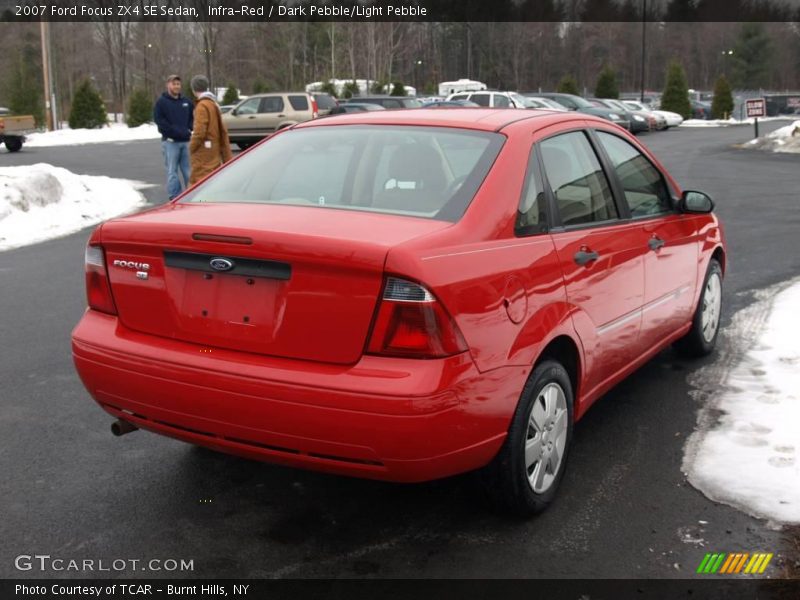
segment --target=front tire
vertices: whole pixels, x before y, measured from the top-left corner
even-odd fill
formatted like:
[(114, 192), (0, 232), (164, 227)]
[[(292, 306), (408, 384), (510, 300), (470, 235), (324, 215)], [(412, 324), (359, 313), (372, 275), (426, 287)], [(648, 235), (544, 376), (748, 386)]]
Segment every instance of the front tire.
[(719, 331), (719, 322), (722, 305), (722, 270), (719, 262), (712, 258), (709, 264), (703, 285), (703, 290), (692, 321), (692, 327), (686, 335), (675, 343), (675, 347), (678, 352), (688, 357), (701, 357), (710, 354), (715, 348)]
[(534, 369), (525, 386), (511, 423), (505, 443), (493, 461), (484, 470), (484, 487), (493, 505), (502, 512), (525, 517), (533, 516), (547, 508), (555, 498), (558, 487), (564, 474), (573, 428), (573, 393), (571, 381), (565, 367), (553, 360), (545, 360)]

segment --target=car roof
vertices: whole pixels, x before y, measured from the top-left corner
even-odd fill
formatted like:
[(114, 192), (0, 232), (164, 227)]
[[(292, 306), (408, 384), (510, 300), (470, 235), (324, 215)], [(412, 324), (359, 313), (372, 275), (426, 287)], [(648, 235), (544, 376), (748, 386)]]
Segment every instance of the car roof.
[(308, 121), (296, 126), (296, 128), (365, 124), (450, 127), (486, 131), (498, 131), (511, 124), (524, 120), (535, 120), (538, 129), (556, 123), (569, 120), (592, 120), (592, 116), (582, 113), (577, 115), (573, 112), (567, 113), (547, 110), (523, 111), (516, 109), (499, 109), (464, 107), (458, 110), (446, 111), (429, 108), (361, 113), (353, 113), (340, 115), (334, 120), (325, 119)]

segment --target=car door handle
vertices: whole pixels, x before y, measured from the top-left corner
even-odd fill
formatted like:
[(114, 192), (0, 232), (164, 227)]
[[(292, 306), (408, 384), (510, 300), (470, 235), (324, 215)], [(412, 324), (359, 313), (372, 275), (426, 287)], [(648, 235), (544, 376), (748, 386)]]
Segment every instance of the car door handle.
[(284, 118), (287, 116), (284, 114), (278, 114), (277, 117), (280, 118)]
[(252, 115), (247, 118), (249, 119), (254, 119), (257, 117), (254, 115)]
[(648, 241), (648, 245), (651, 250), (655, 251), (659, 249), (665, 245), (665, 242), (661, 239), (657, 237), (653, 237)]
[(597, 252), (580, 250), (574, 254), (574, 261), (579, 265), (585, 265), (591, 262), (595, 261), (599, 259), (599, 255)]

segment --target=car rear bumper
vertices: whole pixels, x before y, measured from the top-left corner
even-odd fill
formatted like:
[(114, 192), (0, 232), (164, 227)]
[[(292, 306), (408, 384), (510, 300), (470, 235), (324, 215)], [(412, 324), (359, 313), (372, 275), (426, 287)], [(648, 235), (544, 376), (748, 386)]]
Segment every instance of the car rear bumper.
[(501, 446), (528, 370), (514, 366), (480, 374), (467, 353), (445, 359), (425, 361), (364, 356), (356, 365), (342, 366), (276, 358), (209, 348), (134, 332), (121, 325), (117, 318), (89, 309), (72, 333), (73, 358), (78, 372), (89, 393), (107, 412), (145, 429), (232, 454), (275, 463), (361, 477), (408, 482), (436, 479), (487, 465)]

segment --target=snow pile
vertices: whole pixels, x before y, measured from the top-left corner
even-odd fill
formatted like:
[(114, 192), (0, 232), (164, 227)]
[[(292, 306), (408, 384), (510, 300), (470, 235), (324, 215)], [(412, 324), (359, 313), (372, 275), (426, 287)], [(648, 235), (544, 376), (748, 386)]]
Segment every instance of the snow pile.
[(800, 153), (800, 119), (787, 126), (780, 128), (765, 136), (753, 139), (745, 144), (743, 147), (783, 153)]
[(120, 123), (113, 123), (99, 129), (78, 129), (74, 130), (67, 128), (49, 132), (34, 133), (27, 136), (26, 147), (36, 147), (67, 146), (114, 142), (124, 142), (142, 140), (161, 139), (155, 124), (145, 124), (138, 127), (132, 128)]
[[(712, 119), (708, 120), (698, 119), (690, 119), (684, 120), (680, 127), (722, 127), (736, 125), (754, 125), (754, 119), (752, 118), (741, 120), (731, 118), (729, 119)], [(779, 116), (773, 117), (759, 117), (759, 123), (771, 121), (791, 119), (793, 117)]]
[(701, 413), (698, 428), (687, 443), (683, 466), (691, 484), (713, 500), (729, 504), (756, 516), (780, 523), (800, 523), (800, 465), (798, 461), (800, 412), (800, 317), (796, 308), (800, 302), (800, 280), (776, 295), (771, 294), (736, 316), (726, 337), (747, 338), (746, 332), (763, 319), (763, 326), (716, 394)]
[(77, 175), (65, 169), (41, 163), (32, 166), (0, 168), (0, 251), (22, 246), (65, 235), (118, 215), (130, 212), (145, 203), (144, 197), (136, 190), (144, 184), (105, 177)]

